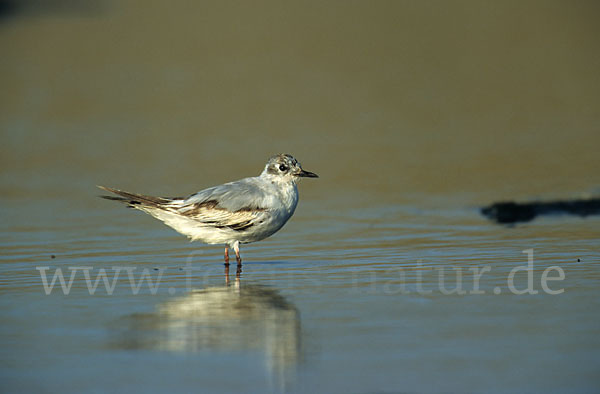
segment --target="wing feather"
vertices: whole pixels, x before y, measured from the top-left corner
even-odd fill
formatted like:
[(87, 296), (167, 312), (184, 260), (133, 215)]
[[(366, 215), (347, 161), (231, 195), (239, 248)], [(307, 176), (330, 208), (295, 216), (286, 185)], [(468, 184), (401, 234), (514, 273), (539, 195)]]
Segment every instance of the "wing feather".
[(206, 189), (191, 196), (184, 200), (174, 201), (170, 208), (175, 210), (178, 214), (203, 223), (219, 228), (230, 228), (237, 231), (242, 231), (251, 227), (264, 216), (267, 210), (264, 206), (268, 197), (265, 192), (247, 179), (229, 183), (224, 185)]
[(210, 200), (205, 202), (187, 204), (175, 209), (178, 214), (200, 222), (209, 225), (219, 228), (230, 228), (237, 231), (243, 231), (253, 226), (256, 220), (260, 220), (260, 216), (264, 215), (266, 209), (262, 208), (256, 208), (252, 209), (246, 208), (235, 211), (231, 211), (227, 209), (220, 207), (218, 203), (214, 200)]
[(244, 210), (252, 210), (263, 207), (269, 206), (268, 202), (273, 197), (259, 186), (259, 183), (253, 178), (246, 178), (241, 180), (206, 189), (192, 195), (185, 199), (184, 204), (200, 204), (204, 203), (209, 204), (212, 200), (221, 208), (234, 212)]
[(105, 190), (116, 194), (122, 197), (104, 197), (126, 202), (131, 206), (148, 211), (159, 210), (172, 212), (207, 225), (218, 228), (228, 228), (238, 231), (246, 230), (267, 215), (265, 207), (269, 206), (269, 200), (273, 198), (256, 184), (253, 178), (246, 178), (241, 180), (206, 189), (185, 198), (163, 198), (141, 195), (110, 188), (99, 186)]

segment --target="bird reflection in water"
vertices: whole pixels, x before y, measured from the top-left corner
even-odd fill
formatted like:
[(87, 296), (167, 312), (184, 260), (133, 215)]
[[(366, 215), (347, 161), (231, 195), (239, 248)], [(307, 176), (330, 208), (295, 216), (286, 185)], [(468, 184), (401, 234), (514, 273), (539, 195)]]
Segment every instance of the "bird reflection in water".
[[(239, 289), (239, 286), (241, 278), (242, 269), (242, 265), (238, 264), (237, 266), (236, 273), (236, 285)], [(225, 275), (226, 285), (230, 285), (229, 267), (230, 267), (229, 263), (227, 263), (223, 266), (225, 266)]]
[(129, 315), (120, 324), (117, 347), (131, 349), (152, 349), (176, 352), (226, 351), (257, 351), (264, 354), (265, 367), (270, 383), (282, 390), (294, 379), (296, 367), (301, 357), (301, 332), (300, 317), (297, 308), (275, 290), (266, 286), (243, 283), (241, 279), (241, 267), (237, 270), (235, 278), (230, 282), (228, 268), (226, 265), (225, 274), (226, 286), (212, 287), (190, 292), (183, 296), (173, 298), (156, 306), (154, 313)]

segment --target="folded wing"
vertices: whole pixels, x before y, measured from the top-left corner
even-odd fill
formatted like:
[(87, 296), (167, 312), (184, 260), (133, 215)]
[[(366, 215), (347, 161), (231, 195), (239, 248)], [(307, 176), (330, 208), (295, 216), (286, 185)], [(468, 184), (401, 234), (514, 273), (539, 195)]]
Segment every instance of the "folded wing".
[(175, 200), (168, 204), (168, 208), (185, 217), (219, 228), (230, 228), (237, 231), (247, 230), (266, 215), (266, 201), (270, 196), (252, 182), (250, 178), (203, 190), (183, 200)]

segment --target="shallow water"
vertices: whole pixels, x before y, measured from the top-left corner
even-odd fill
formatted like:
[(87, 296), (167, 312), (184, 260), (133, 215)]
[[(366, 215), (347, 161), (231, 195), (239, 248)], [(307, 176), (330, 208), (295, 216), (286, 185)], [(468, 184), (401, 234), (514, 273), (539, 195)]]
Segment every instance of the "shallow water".
[[(93, 9), (43, 6), (32, 1), (0, 19), (3, 86), (1, 94), (0, 255), (0, 388), (6, 392), (533, 392), (597, 392), (600, 385), (599, 217), (554, 216), (511, 227), (495, 225), (480, 215), (478, 207), (503, 199), (527, 200), (581, 197), (599, 192), (599, 89), (596, 5), (445, 3), (347, 3), (345, 8), (330, 4), (231, 6), (204, 3), (166, 8), (165, 3), (106, 2)], [(155, 195), (184, 195), (222, 182), (259, 173), (268, 155), (288, 151), (321, 177), (300, 183), (300, 204), (292, 220), (271, 239), (242, 247), (243, 271), (224, 273), (221, 247), (192, 243), (147, 215), (98, 198), (96, 183)], [(52, 281), (59, 268), (69, 291)]]

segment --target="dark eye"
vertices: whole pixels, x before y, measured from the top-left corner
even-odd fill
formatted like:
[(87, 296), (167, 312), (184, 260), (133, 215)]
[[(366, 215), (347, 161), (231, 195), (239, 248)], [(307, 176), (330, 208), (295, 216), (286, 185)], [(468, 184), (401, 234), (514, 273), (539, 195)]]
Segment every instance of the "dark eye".
[(289, 168), (286, 165), (282, 164), (279, 166), (279, 170), (283, 172), (287, 170)]

